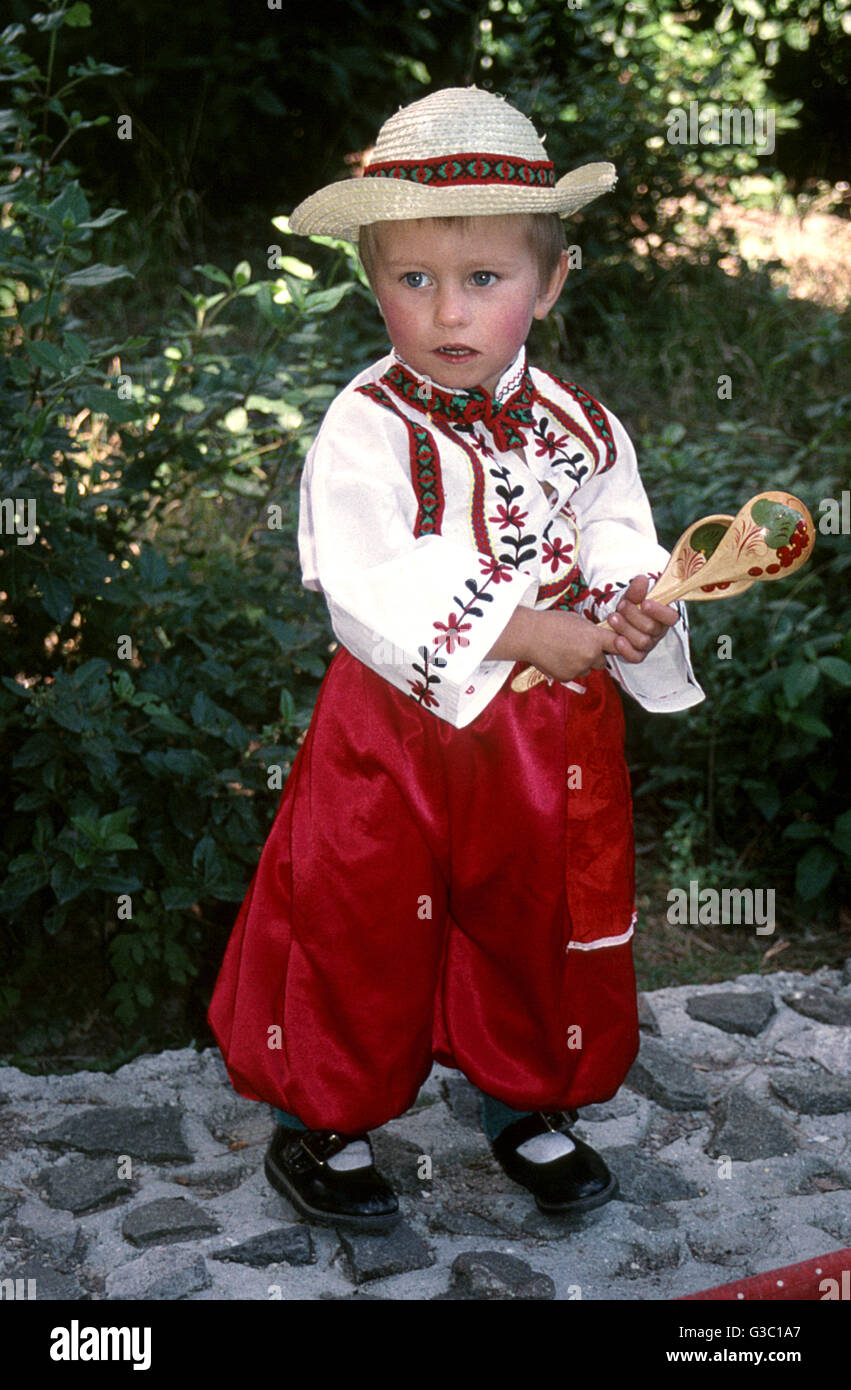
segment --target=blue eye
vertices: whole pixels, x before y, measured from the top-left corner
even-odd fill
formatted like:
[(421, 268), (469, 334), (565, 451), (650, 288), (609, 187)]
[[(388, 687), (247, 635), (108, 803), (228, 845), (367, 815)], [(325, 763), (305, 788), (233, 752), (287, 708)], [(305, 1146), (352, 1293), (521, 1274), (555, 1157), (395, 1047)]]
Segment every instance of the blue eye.
[(473, 273), (471, 278), (477, 287), (487, 287), (498, 278), (493, 272), (482, 271), (478, 271)]
[(424, 272), (407, 272), (403, 277), (403, 282), (410, 287), (416, 289), (422, 287), (426, 278)]

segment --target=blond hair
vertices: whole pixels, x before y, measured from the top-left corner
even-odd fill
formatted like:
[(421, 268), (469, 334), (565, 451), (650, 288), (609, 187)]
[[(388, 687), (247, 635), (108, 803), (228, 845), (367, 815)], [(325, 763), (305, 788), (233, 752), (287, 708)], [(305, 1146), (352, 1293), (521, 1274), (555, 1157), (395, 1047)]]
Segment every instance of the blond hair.
[[(556, 213), (520, 213), (508, 215), (523, 218), (529, 247), (537, 263), (539, 284), (542, 288), (548, 285), (559, 264), (561, 254), (565, 249), (564, 220)], [(359, 227), (358, 246), (360, 258), (369, 281), (374, 289), (374, 277), (378, 246), (377, 229), (382, 223), (372, 223)], [(428, 218), (413, 219), (418, 222), (434, 221), (443, 226), (457, 226), (462, 230), (469, 226), (473, 216)]]

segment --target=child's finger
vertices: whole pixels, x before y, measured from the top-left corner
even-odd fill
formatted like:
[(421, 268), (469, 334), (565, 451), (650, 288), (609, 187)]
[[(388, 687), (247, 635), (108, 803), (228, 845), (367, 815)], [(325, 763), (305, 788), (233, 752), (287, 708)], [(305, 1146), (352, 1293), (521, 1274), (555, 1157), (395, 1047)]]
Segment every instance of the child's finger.
[(650, 583), (648, 575), (639, 575), (633, 577), (623, 595), (622, 601), (629, 601), (637, 605), (643, 600), (647, 592)]
[(679, 618), (679, 613), (673, 606), (657, 603), (650, 597), (643, 601), (640, 609), (641, 613), (668, 627), (675, 625)]
[(609, 620), (614, 630), (624, 636), (628, 636), (632, 634), (653, 637), (658, 631), (658, 624), (650, 615), (644, 614), (632, 604), (626, 604), (611, 615)]

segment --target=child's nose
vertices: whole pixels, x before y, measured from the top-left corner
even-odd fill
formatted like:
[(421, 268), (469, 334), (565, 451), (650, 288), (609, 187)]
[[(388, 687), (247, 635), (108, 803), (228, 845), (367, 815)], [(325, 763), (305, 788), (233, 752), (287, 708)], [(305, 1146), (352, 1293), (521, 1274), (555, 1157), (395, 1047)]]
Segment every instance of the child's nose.
[(462, 287), (444, 286), (439, 291), (435, 305), (435, 318), (437, 323), (443, 326), (456, 326), (469, 321), (469, 307)]

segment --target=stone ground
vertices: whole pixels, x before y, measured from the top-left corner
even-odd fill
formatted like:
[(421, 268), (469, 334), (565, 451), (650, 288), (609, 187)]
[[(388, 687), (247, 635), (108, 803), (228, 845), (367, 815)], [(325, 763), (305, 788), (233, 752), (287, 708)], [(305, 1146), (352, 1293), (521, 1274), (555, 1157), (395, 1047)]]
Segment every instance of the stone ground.
[(851, 960), (843, 970), (739, 977), (728, 984), (669, 988), (643, 996), (640, 1056), (615, 1099), (583, 1109), (575, 1132), (603, 1154), (620, 1182), (620, 1197), (583, 1217), (555, 1218), (539, 1214), (531, 1196), (501, 1173), (479, 1128), (476, 1094), (462, 1075), (436, 1065), (412, 1110), (372, 1135), (377, 1161), (400, 1195), (403, 1220), (390, 1235), (352, 1236), (305, 1224), (265, 1180), (261, 1164), (273, 1124), (270, 1109), (235, 1095), (218, 1051), (185, 1049), (140, 1057), (115, 1072), (34, 1077), (10, 1067), (0, 1069), (0, 1279), (25, 1279), (37, 1300), (500, 1299), (665, 1300), (851, 1246)]

